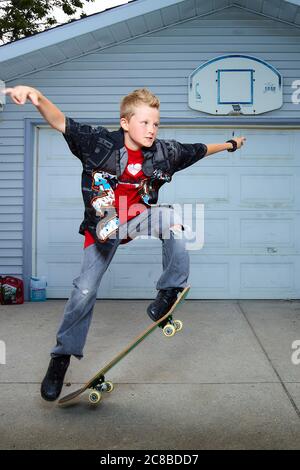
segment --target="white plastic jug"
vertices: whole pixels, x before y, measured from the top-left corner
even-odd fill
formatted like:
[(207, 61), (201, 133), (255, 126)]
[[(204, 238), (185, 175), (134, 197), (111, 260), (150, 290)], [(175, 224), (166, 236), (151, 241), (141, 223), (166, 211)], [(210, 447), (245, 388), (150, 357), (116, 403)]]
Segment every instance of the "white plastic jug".
[(33, 301), (45, 301), (47, 297), (46, 296), (46, 290), (47, 284), (46, 277), (44, 276), (39, 277), (41, 278), (35, 277), (31, 277), (30, 284), (30, 300)]

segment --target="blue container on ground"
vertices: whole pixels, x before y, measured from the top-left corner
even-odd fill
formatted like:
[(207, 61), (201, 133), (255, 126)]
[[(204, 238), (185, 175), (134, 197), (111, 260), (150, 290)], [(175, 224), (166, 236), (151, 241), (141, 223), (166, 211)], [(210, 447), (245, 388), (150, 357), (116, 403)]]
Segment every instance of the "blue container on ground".
[(47, 297), (46, 294), (47, 281), (45, 276), (41, 276), (40, 278), (36, 277), (31, 277), (30, 282), (30, 300), (33, 301), (45, 301)]

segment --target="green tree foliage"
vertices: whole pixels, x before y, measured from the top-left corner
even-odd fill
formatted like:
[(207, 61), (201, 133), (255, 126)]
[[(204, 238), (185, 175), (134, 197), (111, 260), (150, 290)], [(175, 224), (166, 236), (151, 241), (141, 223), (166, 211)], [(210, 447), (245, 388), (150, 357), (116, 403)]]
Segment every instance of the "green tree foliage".
[[(92, 2), (95, 0), (87, 0), (83, 1), (79, 0), (0, 0), (0, 42), (1, 44), (13, 41), (21, 38), (30, 36), (34, 34), (45, 30), (57, 24), (57, 20), (53, 14), (53, 8), (59, 8), (62, 12), (70, 17), (70, 21), (74, 20), (74, 15), (78, 9), (83, 9), (85, 1)], [(86, 16), (82, 11), (81, 17)]]

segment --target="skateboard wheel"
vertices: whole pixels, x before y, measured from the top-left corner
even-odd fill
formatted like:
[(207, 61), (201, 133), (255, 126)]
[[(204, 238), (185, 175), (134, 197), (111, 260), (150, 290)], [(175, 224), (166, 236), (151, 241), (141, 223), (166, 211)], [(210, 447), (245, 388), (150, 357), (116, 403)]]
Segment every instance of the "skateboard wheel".
[(90, 403), (94, 404), (98, 403), (101, 399), (101, 393), (95, 390), (93, 390), (89, 395), (89, 399)]
[(108, 382), (104, 382), (103, 386), (103, 390), (107, 392), (108, 393), (112, 392), (114, 390), (114, 386), (112, 382), (106, 381)]
[(181, 320), (174, 320), (174, 324), (176, 331), (176, 332), (181, 330), (183, 328), (183, 324)]
[(168, 324), (164, 326), (163, 331), (164, 335), (168, 337), (170, 337), (174, 336), (174, 335), (176, 331), (175, 327), (173, 326), (174, 325)]

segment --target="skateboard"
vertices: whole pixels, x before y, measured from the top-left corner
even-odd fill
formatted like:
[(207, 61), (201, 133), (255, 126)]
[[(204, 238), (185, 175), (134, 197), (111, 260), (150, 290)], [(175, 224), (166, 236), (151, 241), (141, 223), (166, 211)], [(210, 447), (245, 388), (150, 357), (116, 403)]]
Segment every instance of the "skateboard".
[(163, 332), (166, 337), (172, 337), (174, 334), (182, 329), (183, 323), (179, 320), (173, 320), (173, 313), (178, 306), (186, 297), (190, 289), (189, 285), (180, 293), (176, 301), (168, 312), (159, 320), (153, 323), (137, 337), (123, 350), (98, 372), (95, 376), (79, 389), (61, 398), (58, 402), (61, 405), (69, 403), (87, 390), (91, 390), (89, 394), (89, 402), (96, 405), (101, 399), (101, 392), (112, 392), (114, 388), (113, 383), (105, 380), (105, 374), (131, 351), (158, 327), (162, 328)]

